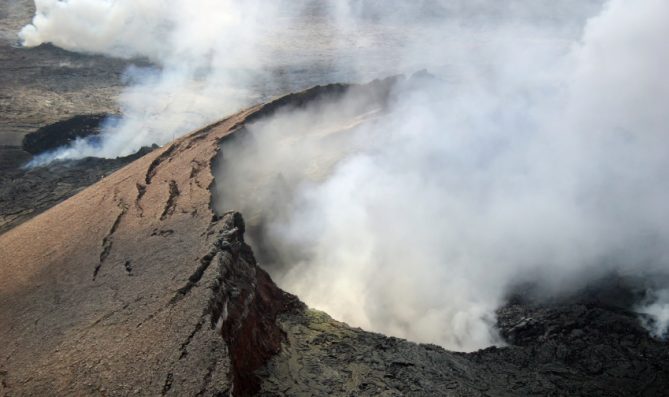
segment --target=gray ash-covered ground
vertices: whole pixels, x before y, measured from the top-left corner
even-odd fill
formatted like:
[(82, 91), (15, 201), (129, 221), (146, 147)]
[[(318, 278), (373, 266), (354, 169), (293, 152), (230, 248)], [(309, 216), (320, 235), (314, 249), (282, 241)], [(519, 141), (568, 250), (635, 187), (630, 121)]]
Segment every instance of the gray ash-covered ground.
[[(62, 201), (137, 157), (133, 156), (126, 159), (86, 159), (81, 161), (56, 163), (47, 168), (21, 169), (34, 155), (67, 143), (75, 136), (84, 136), (96, 132), (97, 126), (85, 122), (76, 127), (60, 128), (66, 135), (49, 133), (49, 139), (38, 132), (63, 123), (70, 123), (81, 119), (90, 120), (93, 116), (99, 123), (104, 115), (118, 112), (117, 97), (123, 86), (122, 75), (129, 62), (105, 57), (72, 53), (50, 45), (44, 45), (34, 48), (23, 48), (19, 45), (17, 33), (34, 15), (34, 2), (30, 0), (10, 0), (0, 2), (0, 229), (1, 233)], [(26, 139), (28, 135), (39, 136), (39, 139)]]
[(121, 88), (121, 76), (125, 62), (106, 58), (74, 54), (49, 45), (28, 49), (19, 47), (17, 32), (30, 21), (34, 13), (34, 3), (29, 0), (9, 0), (0, 3), (0, 233), (74, 194), (79, 190), (99, 179), (102, 175), (118, 168), (119, 161), (105, 162), (88, 161), (81, 163), (59, 164), (50, 169), (37, 169), (29, 171), (21, 169), (36, 153), (24, 150), (22, 143), (25, 136), (49, 124), (80, 114), (118, 111), (114, 100)]
[(127, 61), (98, 56), (72, 53), (50, 45), (44, 45), (33, 48), (24, 48), (19, 45), (18, 33), (22, 27), (30, 22), (35, 11), (34, 4), (32, 0), (9, 0), (0, 2), (0, 145), (20, 146), (24, 135), (34, 131), (41, 127), (79, 114), (114, 113), (118, 111), (116, 99), (123, 86), (122, 75), (128, 63)]

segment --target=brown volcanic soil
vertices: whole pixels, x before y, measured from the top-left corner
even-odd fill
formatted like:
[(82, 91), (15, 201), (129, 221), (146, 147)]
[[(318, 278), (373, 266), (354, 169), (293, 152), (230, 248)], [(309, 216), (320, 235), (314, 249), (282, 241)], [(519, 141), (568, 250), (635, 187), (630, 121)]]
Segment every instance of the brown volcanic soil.
[(212, 163), (226, 135), (244, 132), (243, 124), (287, 105), (301, 105), (327, 94), (342, 93), (344, 86), (327, 86), (282, 98), (268, 105), (252, 108), (150, 153), (36, 217), (0, 236), (0, 395), (212, 395), (237, 394), (290, 395), (303, 394), (328, 395), (660, 395), (669, 383), (669, 351), (666, 344), (650, 338), (625, 306), (587, 293), (569, 301), (535, 304), (518, 300), (500, 310), (499, 328), (511, 345), (467, 354), (453, 353), (432, 345), (421, 345), (348, 327), (306, 307), (277, 288), (257, 265), (250, 247), (244, 243), (245, 224), (237, 212), (216, 216), (211, 208)]
[(203, 274), (199, 285), (177, 302), (171, 301), (193, 274), (217, 237), (209, 208), (209, 185), (213, 179), (207, 164), (216, 152), (216, 140), (243, 118), (242, 114), (223, 123), (208, 135), (183, 139), (142, 158), (48, 211), (0, 236), (0, 262), (4, 276), (0, 282), (0, 335), (3, 351), (2, 364), (4, 392), (14, 394), (75, 395), (101, 393), (131, 394), (136, 391), (146, 394), (172, 393), (180, 395), (226, 389), (228, 367), (226, 347), (214, 332), (200, 332), (210, 294), (207, 286), (214, 278), (212, 272)]

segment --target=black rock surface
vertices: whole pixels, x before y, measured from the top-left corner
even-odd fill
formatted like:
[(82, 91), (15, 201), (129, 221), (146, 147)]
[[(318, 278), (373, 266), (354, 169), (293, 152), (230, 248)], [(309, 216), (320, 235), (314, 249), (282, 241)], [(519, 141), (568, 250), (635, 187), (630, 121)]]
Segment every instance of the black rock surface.
[(110, 116), (106, 114), (94, 114), (92, 115), (79, 115), (42, 127), (31, 133), (25, 135), (22, 142), (22, 148), (27, 152), (34, 155), (54, 150), (61, 147), (69, 145), (78, 138), (83, 138), (100, 134), (103, 122)]
[(665, 396), (669, 378), (669, 347), (667, 343), (653, 339), (641, 326), (635, 313), (600, 302), (594, 302), (586, 295), (577, 294), (568, 301), (557, 303), (538, 302), (506, 305), (498, 311), (498, 327), (510, 344), (503, 347), (493, 347), (471, 353), (454, 353), (433, 345), (417, 344), (349, 327), (330, 318), (327, 314), (311, 310), (295, 311), (281, 317), (280, 324), (287, 333), (288, 341), (280, 354), (274, 357), (263, 371), (263, 391), (268, 395), (413, 395), (492, 396)]
[[(42, 167), (28, 168), (21, 168), (17, 159), (27, 160), (28, 156), (21, 156), (24, 152), (18, 149), (15, 150), (16, 155), (13, 162), (9, 162), (4, 168), (0, 162), (0, 234), (22, 223), (74, 195), (86, 187), (91, 185), (129, 163), (149, 152), (153, 148), (144, 148), (132, 155), (116, 159), (88, 158), (78, 160), (58, 161)], [(4, 149), (9, 152), (8, 148)]]

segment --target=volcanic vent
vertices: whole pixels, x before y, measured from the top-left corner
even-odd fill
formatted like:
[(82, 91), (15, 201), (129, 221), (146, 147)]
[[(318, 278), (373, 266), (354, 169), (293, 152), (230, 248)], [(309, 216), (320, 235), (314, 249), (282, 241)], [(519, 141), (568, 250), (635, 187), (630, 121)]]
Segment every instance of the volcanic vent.
[[(421, 345), (352, 328), (299, 303), (296, 298), (279, 290), (256, 264), (256, 259), (243, 236), (253, 228), (236, 211), (217, 216), (211, 209), (212, 162), (222, 142), (223, 149), (219, 164), (225, 164), (227, 142), (247, 128), (283, 108), (299, 108), (321, 99), (349, 94), (349, 87), (335, 86), (317, 88), (250, 109), (176, 141), (145, 156), (53, 208), (0, 236), (2, 279), (0, 333), (5, 350), (0, 369), (3, 394), (113, 394), (212, 395), (229, 392), (242, 396), (257, 391), (290, 395), (301, 393), (374, 395), (385, 391), (398, 394), (425, 393), (463, 395), (585, 392), (593, 395), (643, 391), (656, 394), (667, 382), (666, 345), (651, 338), (632, 313), (602, 300), (587, 299), (536, 306), (519, 300), (499, 312), (501, 334), (508, 338), (510, 347), (488, 349), (471, 354), (451, 353), (433, 345)], [(364, 87), (351, 87), (352, 92), (369, 89), (367, 99), (384, 98), (394, 79)], [(380, 114), (377, 105), (364, 109), (364, 115)], [(360, 119), (354, 116), (348, 125), (357, 125)], [(263, 248), (265, 257), (273, 251)]]

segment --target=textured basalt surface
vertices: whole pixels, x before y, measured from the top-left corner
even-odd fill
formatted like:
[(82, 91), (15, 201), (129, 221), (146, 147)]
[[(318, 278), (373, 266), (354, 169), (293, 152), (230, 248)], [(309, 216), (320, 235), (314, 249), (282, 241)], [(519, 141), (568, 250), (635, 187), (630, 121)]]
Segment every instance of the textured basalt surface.
[(4, 168), (0, 167), (0, 234), (1, 234), (72, 196), (129, 163), (149, 152), (152, 148), (144, 148), (135, 154), (127, 157), (112, 159), (88, 158), (72, 161), (58, 161), (47, 166), (32, 168), (8, 167)]
[(665, 394), (669, 375), (669, 354), (667, 344), (650, 338), (634, 314), (624, 309), (591, 300), (585, 296), (577, 296), (568, 302), (545, 304), (512, 304), (499, 309), (499, 326), (503, 335), (510, 336), (508, 346), (498, 348), (494, 347), (472, 353), (453, 353), (433, 345), (417, 344), (349, 327), (332, 319), (325, 313), (309, 310), (291, 312), (280, 317), (280, 324), (287, 333), (288, 341), (283, 350), (262, 371), (264, 395), (396, 395), (515, 396), (540, 395), (567, 396), (656, 396)]

